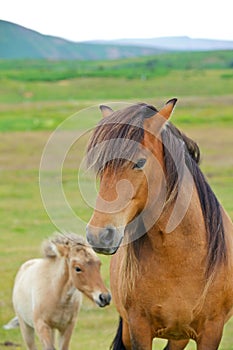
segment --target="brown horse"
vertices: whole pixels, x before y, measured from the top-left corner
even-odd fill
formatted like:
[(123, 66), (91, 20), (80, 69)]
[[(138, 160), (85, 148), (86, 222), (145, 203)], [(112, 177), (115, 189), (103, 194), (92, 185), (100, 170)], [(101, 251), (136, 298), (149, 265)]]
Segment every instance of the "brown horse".
[(151, 350), (153, 338), (164, 338), (169, 340), (165, 350), (183, 350), (191, 338), (196, 341), (198, 350), (216, 350), (220, 343), (225, 322), (231, 317), (233, 308), (233, 226), (230, 219), (218, 201), (198, 166), (200, 154), (197, 144), (182, 133), (168, 121), (177, 100), (172, 98), (159, 112), (155, 107), (142, 103), (116, 111), (106, 106), (100, 106), (104, 117), (96, 127), (90, 140), (87, 151), (87, 164), (97, 172), (100, 178), (100, 186), (95, 209), (87, 228), (87, 239), (97, 252), (105, 254), (113, 254), (110, 272), (112, 292), (116, 307), (121, 317), (117, 334), (112, 345), (113, 349)]

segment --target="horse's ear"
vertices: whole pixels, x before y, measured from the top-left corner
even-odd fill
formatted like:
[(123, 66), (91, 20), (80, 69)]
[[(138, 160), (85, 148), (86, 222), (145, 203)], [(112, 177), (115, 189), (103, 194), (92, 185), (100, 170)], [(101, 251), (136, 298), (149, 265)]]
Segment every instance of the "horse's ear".
[(156, 112), (150, 117), (145, 119), (144, 124), (144, 129), (155, 135), (158, 135), (165, 124), (169, 119), (171, 115), (177, 100), (178, 99), (174, 98), (166, 102), (163, 108)]
[(100, 105), (100, 107), (99, 107), (102, 113), (102, 115), (104, 118), (107, 117), (113, 113), (113, 110), (108, 106), (104, 105)]
[(175, 98), (168, 100), (167, 102), (163, 108), (161, 110), (160, 108), (159, 114), (160, 114), (167, 120), (169, 119), (171, 115), (177, 101), (177, 99)]
[(67, 245), (56, 243), (56, 244), (52, 242), (51, 245), (51, 247), (56, 256), (61, 257), (67, 257), (69, 253), (70, 247), (68, 243)]

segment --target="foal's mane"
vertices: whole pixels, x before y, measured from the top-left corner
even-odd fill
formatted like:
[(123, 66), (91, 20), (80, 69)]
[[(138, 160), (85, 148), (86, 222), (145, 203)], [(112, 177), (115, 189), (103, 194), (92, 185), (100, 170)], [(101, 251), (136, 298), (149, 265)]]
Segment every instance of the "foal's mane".
[(86, 248), (84, 247), (87, 246), (87, 243), (83, 237), (73, 233), (55, 233), (52, 237), (44, 241), (42, 245), (42, 250), (44, 257), (52, 258), (57, 256), (57, 254), (53, 247), (55, 245), (71, 246), (75, 246), (80, 247), (80, 249)]
[[(226, 246), (224, 229), (220, 205), (199, 167), (200, 155), (200, 151), (198, 145), (191, 139), (181, 132), (171, 123), (167, 121), (161, 133), (161, 137), (163, 146), (165, 168), (167, 184), (167, 203), (172, 202), (177, 196), (179, 188), (178, 183), (178, 168), (180, 173), (187, 166), (193, 178), (198, 194), (206, 228), (208, 251), (206, 272), (208, 277), (218, 264), (226, 261)], [(87, 150), (87, 166), (93, 169), (99, 175), (106, 166), (116, 169), (123, 166), (127, 162), (133, 160), (138, 148), (144, 137), (144, 132), (143, 125), (145, 118), (149, 118), (158, 112), (156, 108), (144, 103), (140, 103), (112, 113), (109, 117), (103, 118), (96, 127), (89, 142)], [(130, 243), (137, 257), (142, 239)], [(114, 140), (110, 143), (105, 141)]]

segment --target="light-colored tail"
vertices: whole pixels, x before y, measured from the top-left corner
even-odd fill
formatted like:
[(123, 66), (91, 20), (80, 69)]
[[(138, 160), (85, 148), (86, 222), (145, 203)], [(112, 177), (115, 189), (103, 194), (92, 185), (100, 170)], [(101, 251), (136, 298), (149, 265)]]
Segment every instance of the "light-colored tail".
[(14, 318), (10, 320), (7, 324), (3, 325), (3, 329), (8, 330), (16, 328), (20, 327), (19, 326), (19, 321), (17, 316), (14, 317)]

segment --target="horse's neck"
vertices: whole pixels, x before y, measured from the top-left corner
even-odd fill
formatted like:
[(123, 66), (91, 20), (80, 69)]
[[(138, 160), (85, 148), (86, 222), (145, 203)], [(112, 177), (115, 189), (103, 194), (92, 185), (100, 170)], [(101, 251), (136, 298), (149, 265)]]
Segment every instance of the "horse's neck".
[[(169, 255), (175, 248), (182, 254), (182, 249), (186, 251), (186, 255), (190, 248), (204, 253), (206, 246), (206, 231), (205, 224), (197, 192), (195, 186), (194, 188), (186, 190), (184, 186), (179, 192), (175, 201), (168, 204), (158, 220), (147, 232), (149, 238), (154, 249), (168, 252)], [(159, 248), (167, 248), (164, 250)]]
[(73, 285), (72, 281), (69, 275), (69, 269), (68, 262), (66, 258), (60, 258), (55, 261), (53, 268), (54, 270), (53, 283), (55, 290), (60, 291), (60, 296), (62, 300), (64, 300), (72, 296), (73, 293), (75, 289)]

